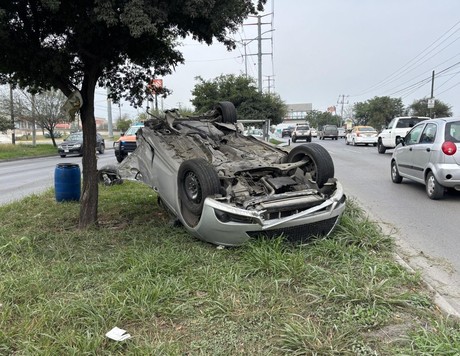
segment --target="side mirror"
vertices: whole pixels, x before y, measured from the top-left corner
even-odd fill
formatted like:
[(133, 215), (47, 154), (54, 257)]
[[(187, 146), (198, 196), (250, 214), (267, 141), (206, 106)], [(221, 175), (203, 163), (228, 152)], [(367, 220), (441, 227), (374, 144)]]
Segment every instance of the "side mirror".
[(126, 133), (122, 132), (121, 131), (120, 136), (124, 136), (125, 134)]
[(396, 141), (396, 145), (401, 144), (404, 146), (405, 144), (405, 138), (403, 137), (397, 137)]

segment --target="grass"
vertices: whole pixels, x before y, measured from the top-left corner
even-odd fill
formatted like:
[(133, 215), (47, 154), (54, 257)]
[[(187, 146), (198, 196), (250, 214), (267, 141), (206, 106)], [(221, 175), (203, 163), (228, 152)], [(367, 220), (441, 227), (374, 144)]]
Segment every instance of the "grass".
[[(79, 207), (78, 203), (55, 203), (53, 191), (0, 207), (1, 224), (0, 229), (0, 354), (35, 355), (87, 354), (96, 355), (286, 355), (454, 355), (460, 353), (460, 334), (458, 321), (442, 316), (417, 274), (410, 273), (393, 260), (393, 241), (380, 231), (353, 202), (349, 202), (344, 217), (332, 236), (301, 246), (288, 245), (281, 238), (270, 241), (255, 240), (242, 247), (221, 249), (193, 238), (184, 229), (170, 226), (170, 217), (157, 206), (155, 193), (142, 185), (126, 182), (121, 185), (100, 188), (99, 211), (99, 227), (84, 231), (76, 230)], [(133, 337), (119, 343), (106, 338), (104, 334), (115, 326), (126, 329)]]
[(0, 160), (14, 159), (28, 157), (36, 157), (57, 154), (57, 148), (50, 144), (38, 144), (34, 146), (32, 144), (22, 143), (17, 143), (15, 144), (0, 144)]

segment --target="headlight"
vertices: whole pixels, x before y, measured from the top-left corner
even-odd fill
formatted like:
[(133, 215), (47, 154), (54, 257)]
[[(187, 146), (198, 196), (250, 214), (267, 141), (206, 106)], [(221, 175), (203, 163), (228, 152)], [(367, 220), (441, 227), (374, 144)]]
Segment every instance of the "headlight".
[(61, 143), (60, 145), (59, 143), (58, 148), (58, 149), (62, 149), (63, 148)]
[(76, 144), (75, 143), (74, 148), (80, 148), (81, 146), (81, 144)]

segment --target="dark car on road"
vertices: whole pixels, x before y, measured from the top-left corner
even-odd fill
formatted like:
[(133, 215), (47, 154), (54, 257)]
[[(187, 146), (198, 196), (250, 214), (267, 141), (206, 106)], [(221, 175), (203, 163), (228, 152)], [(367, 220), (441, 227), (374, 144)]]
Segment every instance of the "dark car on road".
[(334, 139), (337, 140), (338, 138), (338, 129), (336, 125), (324, 125), (319, 131), (318, 136), (321, 141), (321, 139), (323, 140), (326, 138)]
[(294, 127), (292, 126), (288, 126), (290, 127), (287, 127), (283, 129), (282, 128), (281, 136), (282, 138), (286, 136), (291, 137), (293, 130), (294, 132)]
[[(73, 154), (78, 155), (83, 155), (83, 132), (73, 132), (68, 137), (63, 140), (63, 142), (58, 145), (58, 152), (60, 156), (64, 158), (67, 155)], [(98, 133), (96, 135), (96, 150), (101, 154), (103, 154), (105, 150), (105, 142), (103, 137)]]

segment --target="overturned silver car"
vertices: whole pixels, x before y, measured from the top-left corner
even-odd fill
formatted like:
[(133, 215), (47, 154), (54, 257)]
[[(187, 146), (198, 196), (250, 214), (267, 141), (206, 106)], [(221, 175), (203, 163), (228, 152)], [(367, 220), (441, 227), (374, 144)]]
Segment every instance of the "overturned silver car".
[(233, 104), (229, 102), (221, 102), (210, 113), (197, 117), (183, 117), (175, 110), (166, 112), (163, 118), (156, 117), (145, 122), (145, 127), (139, 130), (137, 136), (137, 149), (115, 169), (109, 167), (99, 170), (100, 179), (109, 184), (114, 181), (124, 179), (139, 181), (151, 186), (158, 194), (160, 204), (179, 220), (190, 233), (200, 239), (215, 244), (229, 246), (239, 245), (256, 236), (275, 237), (282, 235), (290, 241), (304, 242), (313, 236), (326, 235), (331, 232), (345, 208), (345, 197), (341, 185), (334, 177), (334, 167), (331, 156), (321, 145), (309, 143), (286, 150), (253, 137), (243, 135)]

